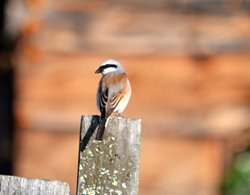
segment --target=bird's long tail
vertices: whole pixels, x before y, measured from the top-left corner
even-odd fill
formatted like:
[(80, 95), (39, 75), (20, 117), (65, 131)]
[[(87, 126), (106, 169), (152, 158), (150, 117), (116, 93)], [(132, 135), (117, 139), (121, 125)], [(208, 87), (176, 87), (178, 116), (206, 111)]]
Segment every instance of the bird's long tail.
[(102, 119), (101, 120), (98, 127), (96, 136), (96, 140), (103, 140), (103, 138), (104, 134), (107, 121), (107, 118), (106, 117)]

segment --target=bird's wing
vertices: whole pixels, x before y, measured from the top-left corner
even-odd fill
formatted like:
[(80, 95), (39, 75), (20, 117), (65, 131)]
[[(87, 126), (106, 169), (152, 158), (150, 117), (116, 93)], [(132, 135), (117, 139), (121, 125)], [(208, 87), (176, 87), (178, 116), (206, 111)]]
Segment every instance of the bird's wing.
[(97, 104), (99, 111), (100, 109), (101, 114), (101, 118), (104, 118), (106, 114), (106, 107), (108, 99), (108, 90), (107, 86), (103, 84), (102, 80), (105, 80), (102, 78), (99, 84), (97, 92)]
[(106, 74), (103, 78), (101, 83), (102, 83), (99, 88), (100, 98), (100, 108), (101, 114), (105, 116), (105, 117), (109, 117), (112, 113), (123, 97), (126, 92), (127, 78), (125, 73), (121, 73), (123, 74), (107, 75)]

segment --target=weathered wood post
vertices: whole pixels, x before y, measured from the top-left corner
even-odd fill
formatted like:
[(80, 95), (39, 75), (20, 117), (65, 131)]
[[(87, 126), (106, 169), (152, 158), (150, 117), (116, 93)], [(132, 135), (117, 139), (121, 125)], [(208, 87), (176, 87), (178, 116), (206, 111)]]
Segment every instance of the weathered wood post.
[(99, 116), (82, 116), (81, 120), (80, 135), (80, 140), (78, 170), (77, 195), (90, 194), (114, 194), (133, 195), (137, 194), (138, 190), (139, 163), (141, 128), (141, 119), (128, 119), (120, 117), (110, 119), (106, 128), (104, 139), (100, 141), (95, 140), (94, 130), (95, 130), (98, 124)]
[(31, 179), (20, 177), (14, 176), (0, 175), (0, 194), (3, 195), (12, 195), (16, 194), (21, 195), (44, 195), (42, 194), (51, 195), (69, 195), (70, 193), (69, 186), (67, 183), (59, 181), (53, 180), (35, 179)]

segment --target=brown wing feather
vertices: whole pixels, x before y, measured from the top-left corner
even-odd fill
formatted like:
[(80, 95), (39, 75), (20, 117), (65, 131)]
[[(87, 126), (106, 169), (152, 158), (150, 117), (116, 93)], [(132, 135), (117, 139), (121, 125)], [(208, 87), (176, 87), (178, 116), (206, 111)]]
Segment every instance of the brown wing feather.
[(125, 73), (121, 74), (111, 75), (104, 75), (101, 80), (99, 87), (98, 92), (100, 95), (99, 100), (98, 98), (98, 103), (100, 106), (101, 115), (101, 119), (96, 136), (97, 141), (98, 140), (102, 140), (103, 138), (104, 133), (106, 124), (108, 117), (112, 114), (114, 110), (121, 100), (126, 92), (127, 79)]
[(99, 102), (101, 114), (104, 117), (108, 117), (111, 115), (115, 108), (119, 103), (126, 92), (127, 78), (125, 73), (121, 73), (123, 74), (116, 74), (108, 75), (104, 75), (101, 80), (99, 88), (99, 93), (100, 95)]
[(108, 88), (104, 88), (106, 89), (102, 90), (100, 94), (101, 94), (101, 96), (100, 103), (102, 107), (105, 107), (107, 103), (108, 99)]

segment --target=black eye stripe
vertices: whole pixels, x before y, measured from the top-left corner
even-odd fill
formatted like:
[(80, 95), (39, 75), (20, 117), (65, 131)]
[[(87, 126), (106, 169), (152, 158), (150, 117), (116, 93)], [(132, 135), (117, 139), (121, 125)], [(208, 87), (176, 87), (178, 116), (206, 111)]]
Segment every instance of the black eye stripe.
[(117, 68), (117, 65), (113, 64), (107, 64), (103, 66), (102, 65), (102, 69), (105, 69), (110, 67)]

